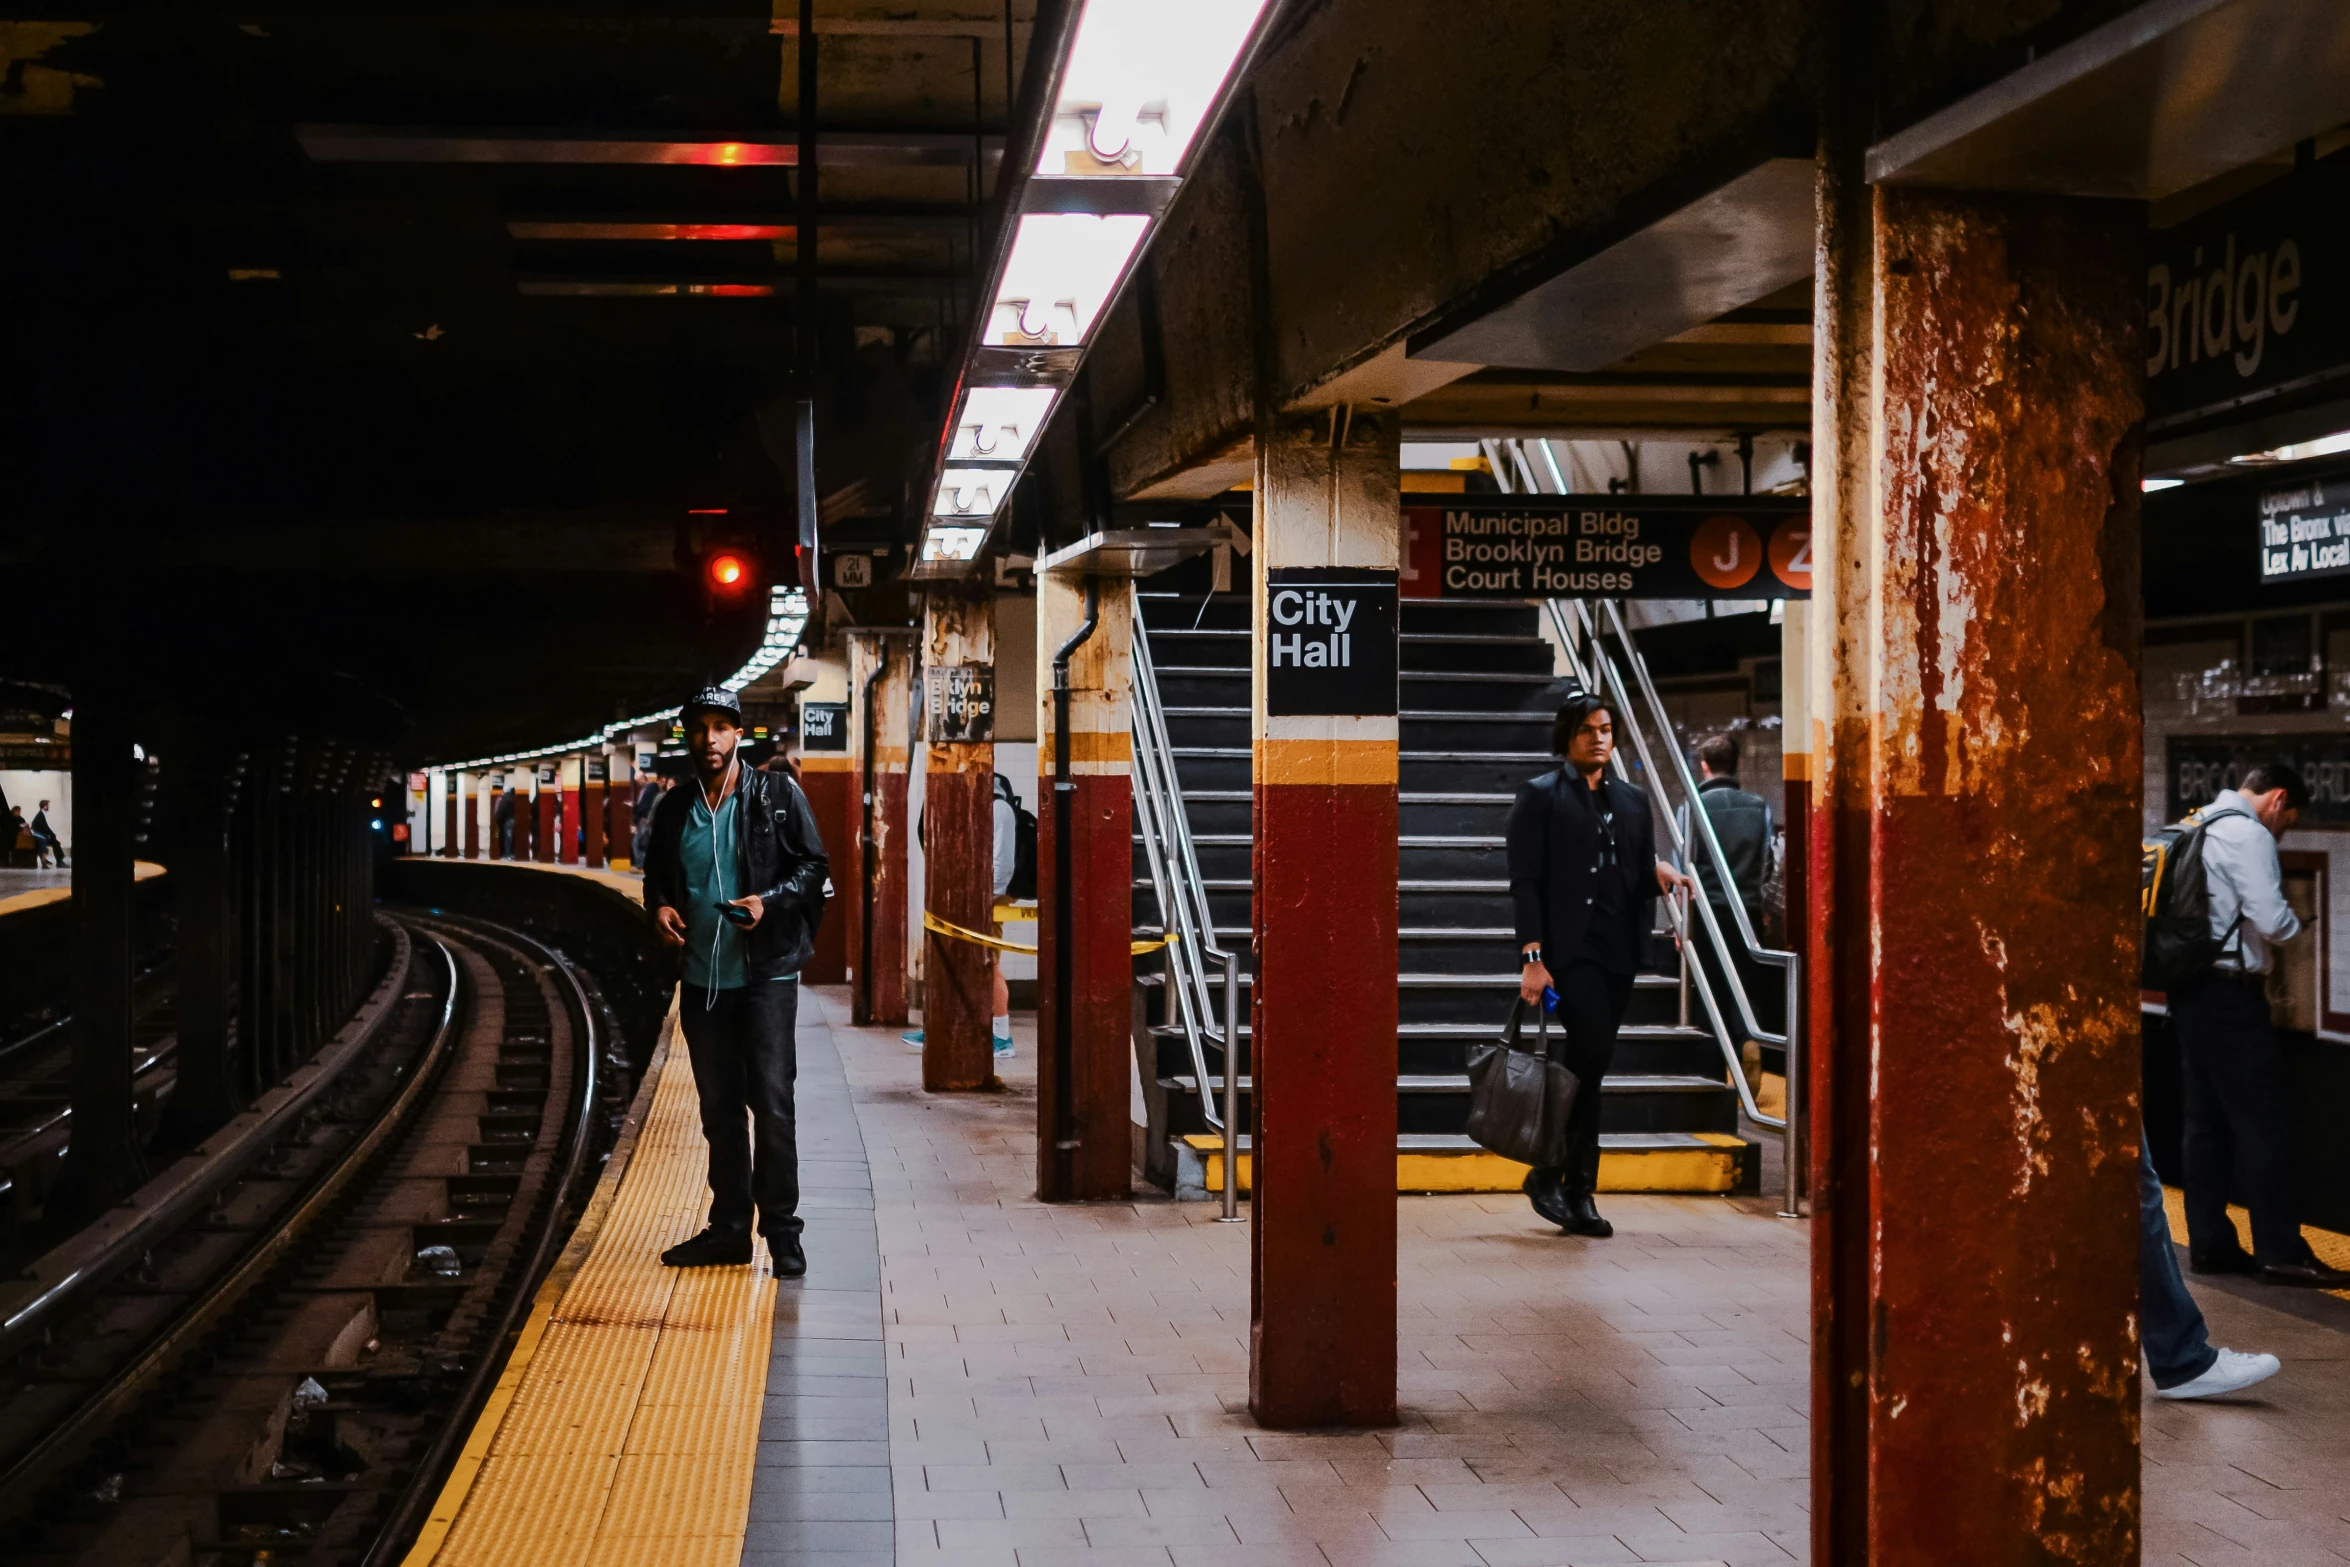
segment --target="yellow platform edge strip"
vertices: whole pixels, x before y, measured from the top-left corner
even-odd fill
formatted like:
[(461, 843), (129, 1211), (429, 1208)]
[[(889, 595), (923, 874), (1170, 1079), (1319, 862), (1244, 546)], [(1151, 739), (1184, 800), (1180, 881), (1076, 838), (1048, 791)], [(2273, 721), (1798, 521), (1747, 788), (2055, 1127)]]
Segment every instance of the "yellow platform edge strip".
[(441, 1548), (473, 1488), (496, 1435), (542, 1341), (557, 1304), (588, 1255), (609, 1214), (629, 1166), (678, 1026), (677, 1006), (673, 998), (654, 1053), (618, 1133), (611, 1154), (567, 1245), (534, 1296), (532, 1308), (507, 1360), (402, 1567), (427, 1567)]
[[(2350, 1269), (2350, 1236), (2304, 1224), (2302, 1234), (2321, 1263), (2337, 1269)], [(2183, 1192), (2179, 1187), (2164, 1188), (2165, 1204), (2171, 1235), (2175, 1245), (2189, 1245)], [(2253, 1250), (2250, 1217), (2247, 1208), (2231, 1204), (2226, 1211), (2236, 1230), (2240, 1247), (2248, 1254)], [(2324, 1291), (2337, 1298), (2350, 1300), (2350, 1291)]]
[[(1598, 1183), (1599, 1191), (1626, 1193), (1725, 1194), (1737, 1190), (1744, 1142), (1725, 1133), (1691, 1134), (1709, 1147), (1606, 1151), (1602, 1155)], [(1519, 1191), (1527, 1171), (1526, 1165), (1483, 1150), (1444, 1153), (1398, 1152), (1396, 1189), (1400, 1193), (1486, 1193)], [(1190, 1134), (1182, 1140), (1202, 1157), (1204, 1186), (1214, 1194), (1223, 1191), (1222, 1140), (1211, 1134)], [(1251, 1153), (1238, 1155), (1240, 1190), (1253, 1191)]]

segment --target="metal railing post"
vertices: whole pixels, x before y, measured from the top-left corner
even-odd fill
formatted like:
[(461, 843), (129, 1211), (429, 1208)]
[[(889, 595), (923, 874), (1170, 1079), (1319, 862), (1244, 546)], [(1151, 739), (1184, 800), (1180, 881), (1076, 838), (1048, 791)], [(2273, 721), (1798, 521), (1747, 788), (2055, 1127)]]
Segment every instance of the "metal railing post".
[(1221, 1215), (1218, 1222), (1240, 1222), (1237, 1211), (1238, 1105), (1238, 955), (1226, 951), (1223, 955), (1224, 1027), (1223, 1120), (1224, 1172)]

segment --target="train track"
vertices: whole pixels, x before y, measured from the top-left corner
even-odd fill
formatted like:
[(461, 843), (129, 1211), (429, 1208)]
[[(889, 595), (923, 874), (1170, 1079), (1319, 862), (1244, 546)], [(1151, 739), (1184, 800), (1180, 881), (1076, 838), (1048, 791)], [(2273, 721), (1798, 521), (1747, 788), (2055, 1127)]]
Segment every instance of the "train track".
[(386, 925), (395, 958), (369, 1009), (269, 1102), (206, 1145), (207, 1158), (159, 1178), (109, 1231), (45, 1258), (0, 1324), (0, 1553), (29, 1567), (166, 1562), (218, 1567), (295, 1562), (382, 1567), (412, 1538), (592, 1179), (596, 1145), (609, 1131), (602, 1011), (587, 985), (559, 956), (517, 932), (482, 922), (404, 914)]

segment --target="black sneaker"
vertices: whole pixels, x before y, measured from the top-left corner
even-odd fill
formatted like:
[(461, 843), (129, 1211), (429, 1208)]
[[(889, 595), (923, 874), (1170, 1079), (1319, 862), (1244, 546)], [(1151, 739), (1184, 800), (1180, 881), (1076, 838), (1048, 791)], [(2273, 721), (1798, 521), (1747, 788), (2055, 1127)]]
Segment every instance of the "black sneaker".
[(800, 1237), (796, 1234), (768, 1236), (772, 1271), (777, 1277), (796, 1278), (803, 1276), (807, 1270), (807, 1264)]
[(751, 1261), (752, 1243), (749, 1233), (724, 1231), (711, 1228), (663, 1252), (660, 1260), (665, 1266), (685, 1268), (746, 1265)]
[(2258, 1275), (2264, 1282), (2294, 1287), (2336, 1290), (2350, 1288), (2350, 1272), (2332, 1268), (2312, 1258), (2306, 1262), (2264, 1265), (2259, 1268)]

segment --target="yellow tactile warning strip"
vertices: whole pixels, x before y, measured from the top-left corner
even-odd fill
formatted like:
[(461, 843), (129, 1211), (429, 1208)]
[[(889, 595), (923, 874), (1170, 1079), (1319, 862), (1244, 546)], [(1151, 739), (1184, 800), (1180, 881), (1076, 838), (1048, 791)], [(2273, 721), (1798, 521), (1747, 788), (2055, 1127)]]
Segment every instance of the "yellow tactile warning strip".
[(683, 1050), (666, 1050), (633, 1153), (585, 1258), (556, 1301), (535, 1311), (516, 1358), (467, 1449), (477, 1469), (468, 1488), (444, 1499), (406, 1567), (542, 1567), (735, 1562), (742, 1549), (768, 1364), (775, 1288), (761, 1241), (751, 1267), (684, 1271), (662, 1268), (658, 1252), (698, 1228), (706, 1205), (705, 1158), (689, 1058)]
[[(2350, 1269), (2350, 1237), (2304, 1224), (2301, 1232), (2319, 1260), (2331, 1268)], [(2175, 1187), (2165, 1187), (2164, 1196), (2173, 1242), (2182, 1246), (2188, 1244), (2183, 1191)], [(2248, 1209), (2230, 1204), (2228, 1213), (2238, 1233), (2239, 1243), (2247, 1253), (2253, 1249)], [(2350, 1301), (2350, 1291), (2326, 1291), (2336, 1297)]]
[[(0, 917), (68, 899), (71, 895), (70, 881), (0, 898)], [(166, 874), (161, 864), (141, 860), (134, 862), (134, 881), (143, 881)]]

